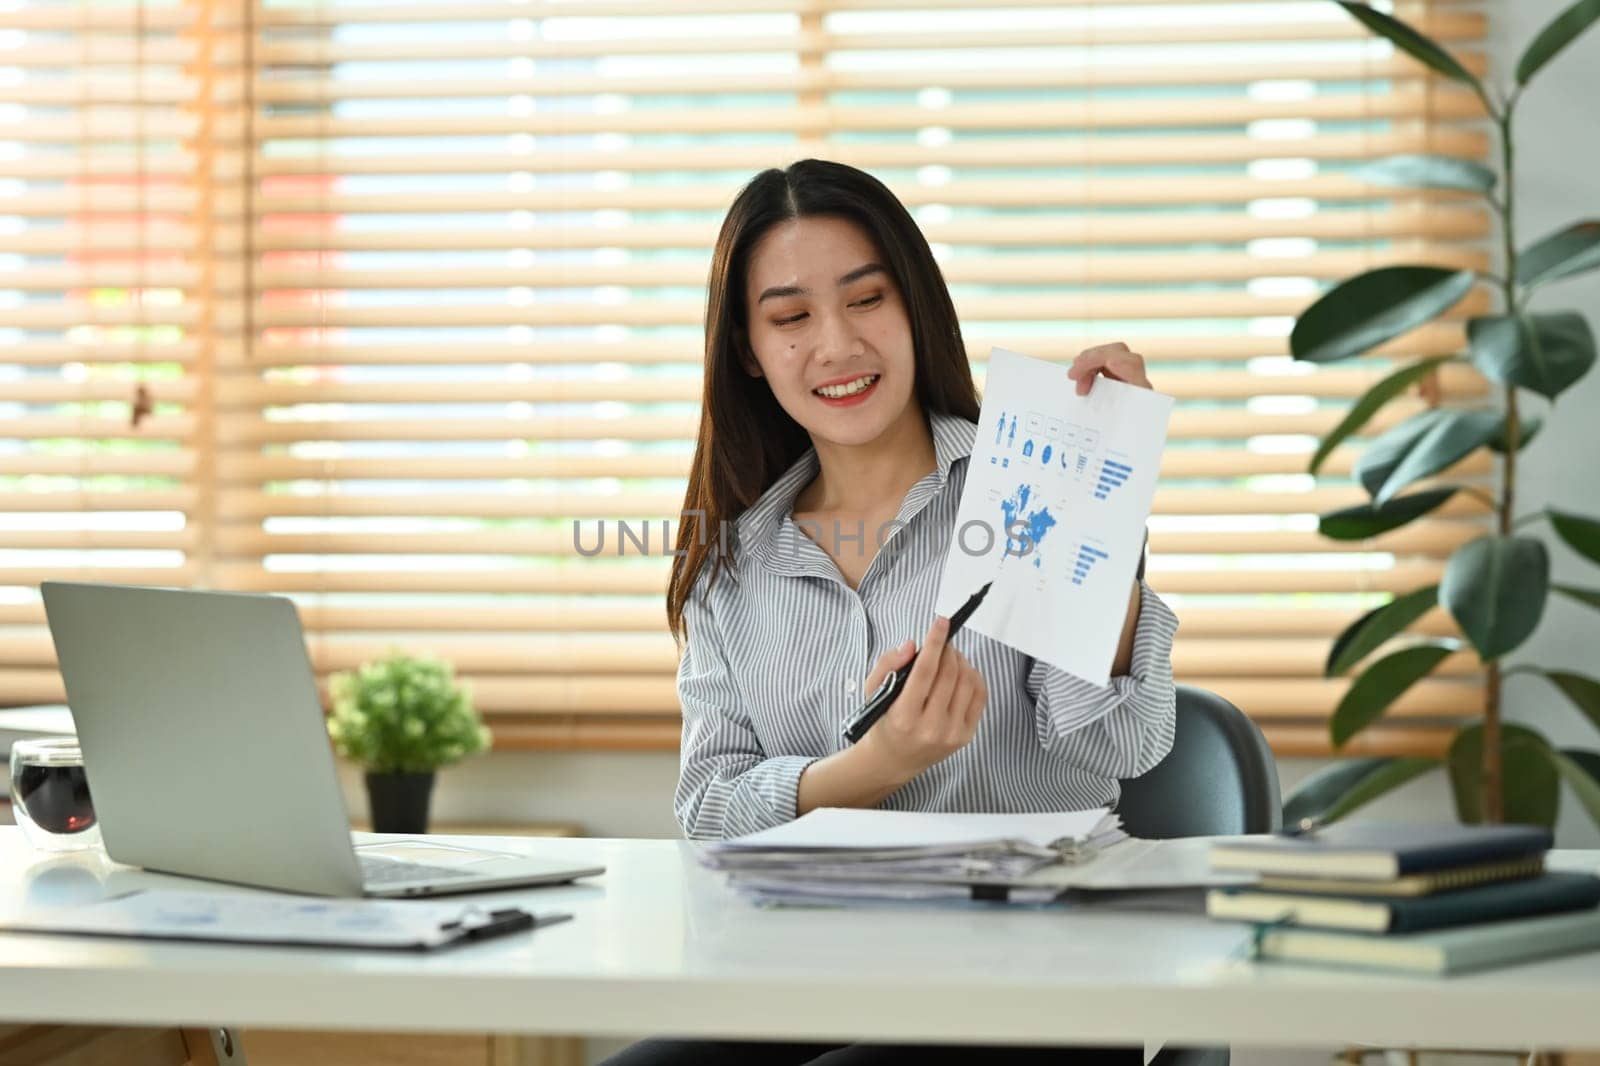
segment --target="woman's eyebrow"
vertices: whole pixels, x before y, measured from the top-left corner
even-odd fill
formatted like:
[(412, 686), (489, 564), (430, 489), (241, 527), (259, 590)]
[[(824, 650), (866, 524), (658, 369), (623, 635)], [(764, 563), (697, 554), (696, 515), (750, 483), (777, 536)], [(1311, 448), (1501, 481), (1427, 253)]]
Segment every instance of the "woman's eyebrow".
[[(874, 274), (887, 273), (886, 269), (879, 263), (871, 262), (852, 270), (838, 278), (835, 285), (843, 287), (863, 278)], [(758, 305), (769, 298), (775, 298), (799, 295), (809, 295), (810, 290), (799, 286), (774, 286), (766, 289), (758, 299)]]

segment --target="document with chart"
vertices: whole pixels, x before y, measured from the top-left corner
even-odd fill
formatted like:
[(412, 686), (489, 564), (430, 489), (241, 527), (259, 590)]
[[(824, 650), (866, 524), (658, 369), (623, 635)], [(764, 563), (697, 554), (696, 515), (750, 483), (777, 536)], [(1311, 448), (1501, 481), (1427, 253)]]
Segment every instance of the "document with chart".
[(987, 581), (995, 584), (966, 626), (1099, 686), (1107, 685), (1152, 504), (1173, 401), (1169, 396), (1099, 376), (1088, 396), (1078, 397), (1066, 363), (1052, 363), (996, 347), (990, 355), (978, 430), (935, 609), (947, 617)]

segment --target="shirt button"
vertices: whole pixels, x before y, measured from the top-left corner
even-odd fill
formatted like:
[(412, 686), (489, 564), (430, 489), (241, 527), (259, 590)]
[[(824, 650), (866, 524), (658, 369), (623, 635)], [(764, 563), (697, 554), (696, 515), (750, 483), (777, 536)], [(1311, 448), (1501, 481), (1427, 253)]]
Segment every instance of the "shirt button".
[(845, 683), (844, 688), (847, 693), (855, 693), (857, 686), (857, 682), (853, 679), (848, 679)]

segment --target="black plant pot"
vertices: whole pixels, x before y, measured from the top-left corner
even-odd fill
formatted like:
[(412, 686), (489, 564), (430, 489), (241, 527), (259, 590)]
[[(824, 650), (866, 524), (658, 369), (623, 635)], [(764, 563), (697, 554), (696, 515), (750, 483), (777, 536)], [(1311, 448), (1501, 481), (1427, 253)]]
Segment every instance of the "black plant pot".
[(431, 795), (435, 776), (434, 772), (368, 772), (365, 776), (373, 832), (385, 833), (426, 833)]

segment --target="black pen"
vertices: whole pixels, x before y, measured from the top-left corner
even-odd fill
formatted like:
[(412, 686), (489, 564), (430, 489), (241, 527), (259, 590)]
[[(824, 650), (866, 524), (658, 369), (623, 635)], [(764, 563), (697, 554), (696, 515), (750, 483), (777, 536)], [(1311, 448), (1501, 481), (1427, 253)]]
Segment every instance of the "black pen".
[[(906, 664), (886, 676), (878, 688), (864, 705), (846, 724), (843, 731), (844, 739), (851, 744), (858, 742), (893, 703), (903, 689), (916, 661), (919, 650)], [(991, 586), (991, 582), (986, 584), (968, 599), (950, 618), (950, 624), (946, 637), (947, 641), (955, 635), (980, 605)]]

